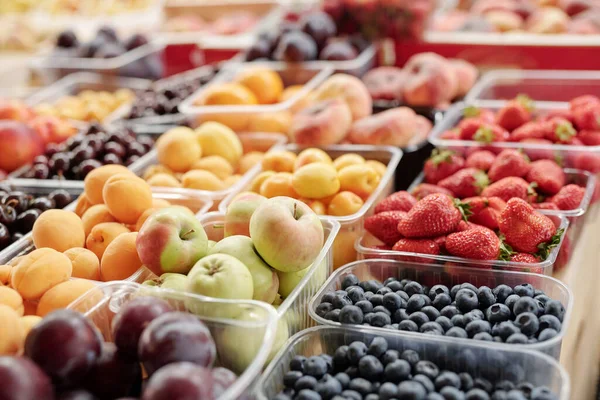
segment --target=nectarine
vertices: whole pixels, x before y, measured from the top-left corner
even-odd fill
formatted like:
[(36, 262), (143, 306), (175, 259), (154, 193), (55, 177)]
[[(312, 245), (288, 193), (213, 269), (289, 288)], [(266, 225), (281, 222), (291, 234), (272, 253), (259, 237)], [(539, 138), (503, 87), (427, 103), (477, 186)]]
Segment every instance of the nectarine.
[(226, 189), (226, 186), (223, 180), (219, 179), (216, 175), (211, 172), (204, 170), (197, 169), (199, 170), (191, 170), (184, 174), (182, 178), (182, 186), (185, 188), (210, 191), (218, 191)]
[(44, 248), (35, 250), (23, 258), (18, 265), (13, 268), (11, 275), (11, 286), (18, 291), (21, 296), (24, 300), (34, 300), (40, 298), (47, 290), (56, 285), (69, 279), (72, 273), (72, 265), (70, 259), (64, 254), (48, 248)]
[(107, 206), (103, 204), (98, 204), (91, 207), (83, 214), (81, 218), (84, 228), (85, 236), (87, 237), (91, 231), (93, 227), (100, 223), (107, 222), (117, 222), (116, 218), (111, 214)]
[(225, 179), (232, 175), (234, 171), (232, 166), (227, 159), (217, 155), (210, 156), (204, 157), (194, 163), (191, 167), (191, 169), (195, 169), (204, 170), (211, 172), (220, 179)]
[(197, 161), (202, 155), (202, 148), (194, 136), (194, 131), (186, 127), (176, 127), (164, 133), (156, 142), (156, 146), (159, 162), (175, 172), (184, 172), (190, 169), (193, 163)]

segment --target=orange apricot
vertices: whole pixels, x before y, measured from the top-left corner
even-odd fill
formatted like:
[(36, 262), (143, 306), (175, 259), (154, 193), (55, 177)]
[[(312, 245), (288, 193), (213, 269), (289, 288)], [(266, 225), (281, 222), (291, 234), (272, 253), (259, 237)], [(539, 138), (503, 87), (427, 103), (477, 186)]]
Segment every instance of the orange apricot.
[(238, 182), (242, 177), (241, 175), (237, 174), (227, 177), (224, 181), (223, 180), (224, 185), (228, 188), (232, 186)]
[(260, 193), (260, 189), (262, 185), (263, 182), (268, 178), (277, 174), (273, 171), (263, 171), (254, 178), (250, 186), (249, 190), (256, 193)]
[(66, 308), (71, 303), (79, 297), (96, 287), (95, 283), (89, 280), (83, 279), (76, 279), (61, 283), (48, 290), (40, 299), (37, 309), (37, 315), (43, 317), (53, 311)]
[(318, 162), (322, 162), (328, 164), (332, 164), (333, 162), (330, 156), (324, 151), (320, 149), (316, 148), (308, 148), (303, 150), (298, 154), (296, 159), (294, 163), (293, 170), (295, 171), (305, 165), (312, 163)]
[(83, 224), (86, 237), (88, 236), (94, 226), (100, 223), (107, 222), (117, 222), (116, 218), (111, 214), (108, 208), (105, 204), (98, 204), (91, 207), (82, 215), (81, 219)]
[(147, 167), (142, 176), (143, 179), (146, 180), (150, 179), (153, 176), (157, 174), (162, 173), (170, 175), (171, 175), (175, 174), (169, 168), (161, 164), (157, 164)]
[(24, 337), (26, 337), (33, 327), (34, 327), (43, 319), (39, 316), (35, 315), (27, 315), (20, 318), (20, 322), (23, 329)]
[(0, 285), (5, 285), (9, 284), (12, 267), (11, 265), (0, 265)]
[(202, 156), (202, 148), (195, 138), (193, 129), (186, 127), (176, 127), (161, 135), (156, 142), (158, 161), (171, 170), (175, 172), (184, 172), (188, 170), (194, 162), (196, 162)]
[(387, 169), (387, 165), (386, 165), (379, 161), (375, 160), (367, 160), (365, 164), (372, 167), (378, 174), (381, 178), (386, 173)]
[(255, 151), (251, 151), (251, 152), (244, 154), (240, 160), (238, 167), (238, 174), (244, 174), (253, 167), (261, 162), (264, 156), (264, 152)]
[(91, 205), (103, 203), (103, 189), (106, 182), (109, 178), (117, 174), (129, 174), (133, 176), (135, 175), (125, 167), (120, 165), (113, 164), (100, 167), (93, 170), (85, 177), (84, 182), (85, 194)]
[(146, 180), (148, 184), (153, 187), (163, 187), (180, 188), (181, 184), (178, 179), (171, 175), (163, 173), (158, 173)]
[(218, 155), (213, 155), (204, 157), (197, 161), (192, 165), (191, 169), (205, 170), (211, 172), (220, 179), (225, 179), (232, 175), (234, 171), (232, 166), (228, 160)]
[(282, 133), (286, 133), (289, 131), (292, 121), (292, 114), (288, 111), (282, 111), (278, 112), (261, 113), (253, 115), (249, 120), (249, 123), (247, 129), (248, 132), (263, 132)]
[(328, 206), (327, 211), (329, 215), (336, 216), (344, 216), (351, 215), (359, 211), (364, 204), (363, 199), (354, 193), (349, 191), (343, 191), (336, 194), (331, 201)]
[(101, 260), (106, 249), (112, 241), (122, 234), (128, 233), (131, 231), (120, 223), (114, 222), (102, 223), (95, 226), (86, 239), (86, 247), (96, 255), (99, 260)]
[(224, 190), (226, 187), (223, 180), (219, 179), (216, 175), (211, 172), (204, 170), (191, 170), (184, 174), (182, 178), (182, 183), (184, 188), (196, 189), (198, 190), (217, 191)]
[(23, 316), (24, 310), (23, 300), (20, 294), (15, 290), (9, 287), (5, 286), (0, 286), (0, 304), (6, 305), (10, 307), (16, 311), (20, 315), (18, 316)]
[(299, 197), (293, 187), (292, 182), (292, 174), (285, 172), (281, 172), (267, 178), (262, 184), (260, 188), (260, 194), (268, 198), (280, 196), (285, 196), (295, 198)]
[(85, 242), (85, 232), (82, 220), (74, 212), (58, 209), (44, 211), (33, 225), (32, 234), (34, 244), (37, 249), (47, 247), (62, 253), (69, 248), (78, 247), (83, 247)]
[(284, 87), (283, 80), (277, 72), (271, 69), (264, 67), (251, 67), (239, 73), (235, 80), (249, 89), (256, 97), (259, 104), (271, 104), (277, 102), (282, 94)]
[(100, 280), (99, 259), (93, 251), (83, 248), (71, 248), (63, 253), (71, 260), (72, 266), (72, 277), (77, 278), (95, 280)]
[(262, 161), (262, 168), (265, 172), (269, 170), (277, 172), (292, 172), (296, 158), (296, 154), (290, 151), (272, 151), (265, 154)]
[(14, 355), (20, 352), (24, 344), (25, 335), (24, 334), (24, 330), (20, 322), (20, 317), (18, 313), (10, 307), (5, 305), (0, 304), (0, 355)]
[(124, 174), (117, 174), (108, 179), (104, 185), (103, 194), (104, 201), (111, 213), (119, 221), (128, 224), (135, 224), (139, 217), (144, 211), (152, 206), (152, 194), (150, 186), (142, 179), (134, 175)]
[(152, 201), (152, 208), (162, 208), (171, 206), (171, 204), (168, 200), (164, 199), (157, 198), (153, 198)]
[(72, 265), (70, 259), (62, 253), (48, 248), (35, 250), (23, 258), (18, 265), (13, 268), (11, 275), (11, 285), (21, 296), (25, 300), (34, 300), (40, 298), (47, 290), (56, 285), (69, 279), (72, 273)]
[(101, 275), (103, 281), (124, 280), (132, 275), (143, 265), (139, 257), (136, 248), (136, 244), (137, 232), (123, 234), (118, 237), (107, 247), (101, 262)]
[(93, 205), (88, 198), (85, 193), (83, 193), (77, 198), (76, 203), (75, 209), (74, 213), (80, 217)]
[(158, 210), (158, 208), (156, 208), (152, 207), (152, 208), (147, 209), (139, 218), (135, 225), (135, 231), (139, 231), (148, 217)]

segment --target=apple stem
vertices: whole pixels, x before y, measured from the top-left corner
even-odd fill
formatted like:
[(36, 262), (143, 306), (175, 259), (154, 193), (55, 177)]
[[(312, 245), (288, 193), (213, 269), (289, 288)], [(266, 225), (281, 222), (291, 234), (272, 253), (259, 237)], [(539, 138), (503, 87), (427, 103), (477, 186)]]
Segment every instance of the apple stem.
[(297, 219), (297, 214), (296, 216), (297, 208), (297, 204), (298, 203), (294, 202), (294, 206), (293, 215), (294, 219)]
[(196, 230), (192, 229), (188, 231), (182, 235), (181, 234), (181, 238), (185, 240), (186, 238), (187, 240), (187, 236), (196, 232), (194, 231)]

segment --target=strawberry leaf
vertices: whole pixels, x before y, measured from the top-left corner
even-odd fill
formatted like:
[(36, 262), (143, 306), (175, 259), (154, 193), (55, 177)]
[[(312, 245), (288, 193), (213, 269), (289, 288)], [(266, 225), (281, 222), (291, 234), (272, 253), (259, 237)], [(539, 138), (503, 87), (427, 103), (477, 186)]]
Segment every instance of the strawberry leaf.
[(538, 186), (537, 182), (531, 182), (528, 187), (527, 190), (527, 194), (530, 196), (537, 196), (537, 192), (535, 190)]
[(511, 246), (506, 243), (505, 242), (505, 236), (501, 234), (500, 235), (499, 237), (500, 241), (500, 253), (498, 258), (499, 260), (510, 261), (513, 254), (515, 254), (515, 253)]
[(468, 217), (472, 215), (471, 207), (470, 205), (466, 203), (462, 203), (459, 199), (454, 199), (454, 204), (459, 211), (460, 211), (462, 218), (464, 221), (468, 221)]
[(567, 141), (576, 135), (576, 131), (573, 126), (570, 122), (563, 122), (565, 123), (558, 124), (555, 129), (555, 133), (557, 137), (560, 141)]
[(535, 108), (535, 105), (532, 99), (528, 96), (524, 94), (519, 94), (515, 99), (518, 103), (522, 105), (528, 112), (532, 112)]
[(564, 158), (559, 152), (555, 152), (554, 159), (554, 160), (559, 166), (563, 167), (564, 165)]
[(486, 126), (481, 126), (476, 132), (473, 137), (474, 140), (483, 143), (489, 143), (493, 142), (494, 136), (491, 128)]
[(476, 117), (480, 115), (481, 111), (478, 107), (474, 106), (468, 106), (463, 109), (463, 116), (468, 118), (472, 117)]
[(547, 242), (541, 243), (537, 246), (539, 250), (535, 255), (539, 257), (542, 260), (546, 260), (549, 255), (552, 249), (558, 246), (561, 240), (561, 238), (564, 232), (564, 229), (559, 229), (551, 239)]
[(451, 156), (454, 154), (452, 151), (448, 150), (439, 151), (438, 149), (434, 149), (430, 158), (433, 164), (437, 166), (438, 165), (444, 162), (448, 162), (448, 164), (451, 160)]
[(524, 149), (523, 148), (519, 148), (517, 151), (521, 154), (526, 161), (529, 162), (531, 161), (529, 157), (526, 153)]

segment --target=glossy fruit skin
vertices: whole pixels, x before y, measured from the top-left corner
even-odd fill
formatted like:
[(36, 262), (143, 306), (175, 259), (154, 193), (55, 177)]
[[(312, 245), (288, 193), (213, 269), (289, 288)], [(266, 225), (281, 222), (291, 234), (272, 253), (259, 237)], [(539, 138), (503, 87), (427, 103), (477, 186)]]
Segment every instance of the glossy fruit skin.
[(526, 177), (528, 182), (535, 182), (537, 185), (537, 190), (547, 195), (553, 195), (559, 192), (559, 191), (565, 184), (566, 179), (565, 174), (561, 167), (555, 162), (551, 160), (539, 160), (531, 163), (531, 168)]
[(146, 371), (151, 375), (160, 368), (171, 363), (187, 361), (206, 367), (211, 367), (216, 357), (216, 347), (209, 330), (197, 317), (189, 313), (177, 312), (169, 312), (153, 320), (143, 332), (138, 345), (138, 355)]
[(453, 233), (447, 236), (446, 241), (446, 250), (451, 254), (455, 256), (480, 260), (494, 260), (498, 258), (500, 254), (500, 240), (492, 230), (484, 227), (479, 227), (465, 231)]
[(328, 39), (333, 37), (337, 34), (337, 29), (335, 23), (328, 14), (321, 12), (315, 12), (305, 15), (300, 22), (300, 26), (302, 30), (313, 38), (315, 42), (320, 48), (324, 47)]
[(384, 211), (377, 214), (370, 216), (365, 219), (364, 226), (366, 230), (378, 239), (391, 246), (398, 241), (402, 237), (397, 228), (400, 221), (406, 217), (407, 213), (402, 211)]
[(488, 177), (483, 171), (472, 168), (465, 168), (438, 182), (439, 186), (449, 190), (458, 198), (477, 196), (489, 183)]
[(468, 221), (488, 228), (493, 230), (498, 229), (498, 219), (501, 211), (505, 208), (506, 202), (498, 197), (483, 197), (479, 196), (477, 197), (472, 197), (463, 199), (462, 202), (468, 204), (470, 213), (468, 217)]
[(310, 36), (302, 32), (291, 32), (283, 35), (274, 53), (274, 56), (276, 60), (288, 62), (299, 62), (315, 60), (318, 54), (317, 53), (318, 49), (316, 44)]
[(505, 236), (505, 240), (515, 251), (527, 253), (535, 253), (539, 251), (538, 245), (551, 240), (557, 230), (554, 224), (550, 218), (535, 211), (528, 203), (521, 199), (514, 198), (507, 201), (507, 206), (500, 214), (499, 224), (500, 232)]
[(4, 400), (53, 400), (54, 398), (52, 383), (49, 377), (33, 362), (29, 359), (24, 357), (16, 357), (2, 356), (0, 360), (0, 398)]
[(452, 175), (465, 167), (465, 160), (460, 156), (450, 151), (445, 150), (440, 152), (434, 152), (430, 158), (426, 161), (424, 166), (425, 182), (432, 184), (436, 184), (443, 179)]
[(507, 201), (513, 198), (517, 198), (527, 200), (529, 196), (535, 195), (535, 191), (528, 182), (521, 178), (517, 177), (507, 177), (493, 183), (487, 187), (481, 192), (481, 196), (486, 197), (498, 197), (505, 201)]
[(236, 380), (237, 378), (236, 374), (229, 370), (222, 367), (218, 367), (211, 370), (213, 381), (213, 397), (216, 399), (220, 397)]
[(551, 201), (561, 210), (571, 210), (579, 208), (582, 201), (585, 195), (585, 189), (577, 185), (573, 184), (569, 184), (560, 189), (560, 190), (556, 195), (552, 197)]
[(523, 153), (516, 150), (506, 149), (501, 152), (495, 159), (488, 172), (488, 176), (493, 183), (503, 178), (511, 176), (516, 177), (525, 177), (531, 168), (529, 162), (529, 161)]
[(405, 191), (399, 191), (388, 196), (377, 204), (375, 208), (375, 214), (386, 211), (401, 211), (408, 212), (418, 201), (409, 193)]
[(398, 231), (404, 236), (410, 238), (431, 238), (453, 232), (455, 230), (462, 218), (461, 213), (450, 197), (444, 194), (435, 193), (428, 196), (419, 201), (398, 224)]
[(75, 385), (83, 379), (93, 366), (101, 351), (101, 336), (95, 327), (80, 313), (66, 309), (52, 312), (45, 317), (42, 322), (33, 327), (26, 338), (24, 354), (31, 359), (50, 376), (54, 384), (60, 387)]
[(205, 368), (189, 362), (177, 362), (164, 367), (152, 375), (146, 386), (143, 394), (141, 400), (203, 400), (213, 399), (213, 381), (210, 369)]

